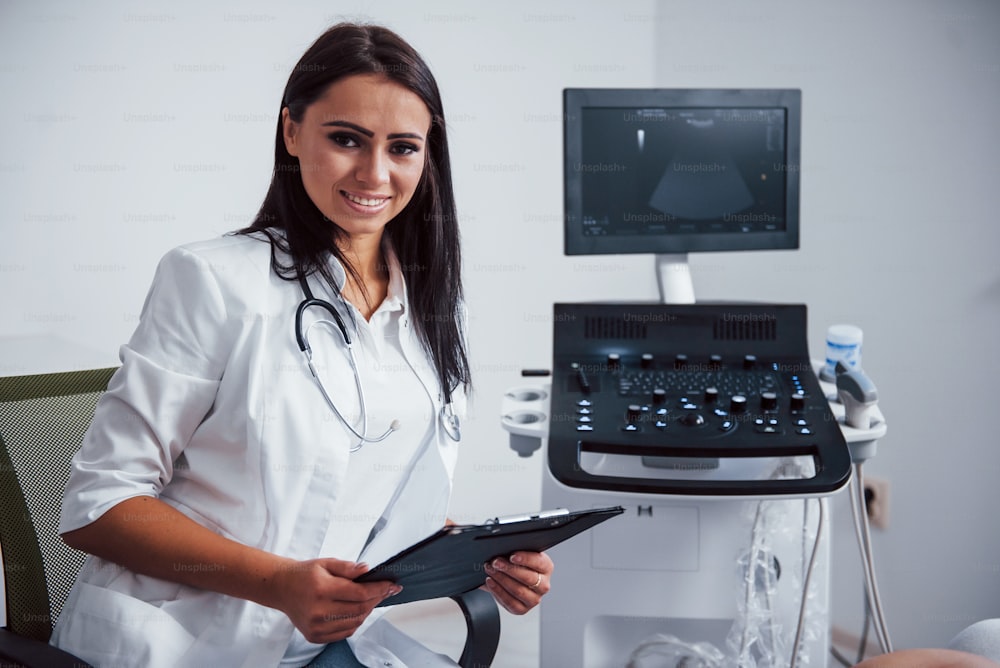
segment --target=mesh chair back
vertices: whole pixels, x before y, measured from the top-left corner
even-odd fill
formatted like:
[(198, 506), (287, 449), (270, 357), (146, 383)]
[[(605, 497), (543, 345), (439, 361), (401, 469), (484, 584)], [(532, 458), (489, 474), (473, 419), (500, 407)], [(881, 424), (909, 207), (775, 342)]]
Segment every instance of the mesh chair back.
[(8, 628), (14, 633), (42, 641), (49, 640), (52, 628), (86, 555), (66, 546), (57, 533), (62, 494), (69, 475), (69, 462), (79, 447), (93, 416), (96, 404), (115, 368), (84, 371), (0, 378), (0, 540), (6, 583)]

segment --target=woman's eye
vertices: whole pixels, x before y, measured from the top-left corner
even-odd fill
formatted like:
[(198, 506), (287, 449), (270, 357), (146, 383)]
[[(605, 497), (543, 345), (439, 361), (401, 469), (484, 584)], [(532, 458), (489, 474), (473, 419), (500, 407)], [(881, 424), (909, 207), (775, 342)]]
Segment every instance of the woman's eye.
[(391, 151), (399, 155), (410, 155), (419, 152), (420, 147), (409, 143), (397, 143), (392, 146)]
[(344, 133), (335, 133), (330, 135), (329, 136), (330, 140), (339, 146), (347, 148), (353, 148), (359, 146), (359, 143), (356, 137), (350, 134)]

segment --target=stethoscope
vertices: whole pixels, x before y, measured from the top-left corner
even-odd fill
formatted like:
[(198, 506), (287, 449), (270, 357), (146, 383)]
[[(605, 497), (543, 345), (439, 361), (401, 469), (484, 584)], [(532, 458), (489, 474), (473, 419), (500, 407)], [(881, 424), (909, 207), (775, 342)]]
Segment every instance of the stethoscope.
[[(314, 297), (303, 275), (299, 272), (298, 279), (305, 298), (297, 307), (295, 318), (295, 335), (298, 346), (306, 358), (309, 369), (327, 403), (344, 426), (358, 439), (358, 443), (350, 448), (350, 452), (357, 452), (367, 443), (376, 443), (384, 440), (393, 432), (400, 428), (399, 420), (394, 419), (383, 433), (374, 437), (368, 437), (368, 423), (364, 391), (357, 364), (352, 341), (343, 319), (331, 302)], [(309, 329), (319, 323), (327, 323), (331, 321), (320, 319), (310, 324), (308, 329), (303, 330), (303, 317), (306, 310), (312, 307), (319, 307), (331, 315), (344, 340), (355, 382), (359, 402), (361, 430), (356, 429), (342, 414), (329, 394), (313, 362), (313, 352), (308, 340)], [(439, 412), (439, 420), (444, 431), (456, 443), (461, 440), (460, 420), (454, 411), (450, 389), (444, 388), (445, 400)], [(350, 309), (344, 303), (345, 311)]]

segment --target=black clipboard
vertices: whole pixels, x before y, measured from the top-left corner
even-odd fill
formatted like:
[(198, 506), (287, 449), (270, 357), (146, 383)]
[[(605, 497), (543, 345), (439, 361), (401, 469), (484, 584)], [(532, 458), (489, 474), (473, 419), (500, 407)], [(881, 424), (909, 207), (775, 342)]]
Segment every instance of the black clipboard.
[(444, 527), (425, 539), (413, 545), (356, 578), (355, 582), (391, 581), (404, 587), (401, 592), (384, 600), (380, 605), (393, 605), (460, 594), (484, 585), (487, 576), (483, 566), (491, 560), (520, 550), (543, 551), (625, 511), (621, 506), (578, 511), (559, 510), (543, 512), (514, 519), (495, 519), (480, 525), (456, 525)]

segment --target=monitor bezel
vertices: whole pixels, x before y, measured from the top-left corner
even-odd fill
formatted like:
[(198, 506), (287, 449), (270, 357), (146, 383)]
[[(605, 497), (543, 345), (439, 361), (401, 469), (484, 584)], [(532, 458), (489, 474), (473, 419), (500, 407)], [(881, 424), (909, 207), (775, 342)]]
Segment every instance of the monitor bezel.
[[(681, 89), (567, 88), (563, 90), (564, 116), (564, 255), (639, 254), (672, 254), (694, 252), (797, 249), (799, 245), (799, 224), (801, 129), (801, 89)], [(785, 212), (785, 230), (741, 233), (699, 233), (645, 234), (622, 236), (584, 236), (582, 232), (582, 170), (573, 167), (582, 163), (582, 111), (587, 108), (660, 108), (669, 109), (692, 108), (780, 108), (786, 111)]]

